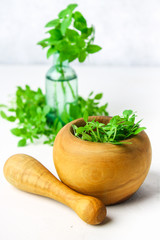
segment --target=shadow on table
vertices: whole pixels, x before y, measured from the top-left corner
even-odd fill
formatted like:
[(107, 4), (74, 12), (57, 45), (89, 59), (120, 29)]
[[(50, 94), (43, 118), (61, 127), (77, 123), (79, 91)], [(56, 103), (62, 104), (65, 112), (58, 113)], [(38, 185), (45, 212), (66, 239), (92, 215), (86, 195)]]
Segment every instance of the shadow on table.
[(132, 197), (126, 201), (120, 204), (131, 204), (139, 202), (146, 201), (152, 198), (155, 198), (160, 199), (160, 173), (155, 171), (150, 171), (147, 177), (142, 185), (134, 195), (132, 195)]

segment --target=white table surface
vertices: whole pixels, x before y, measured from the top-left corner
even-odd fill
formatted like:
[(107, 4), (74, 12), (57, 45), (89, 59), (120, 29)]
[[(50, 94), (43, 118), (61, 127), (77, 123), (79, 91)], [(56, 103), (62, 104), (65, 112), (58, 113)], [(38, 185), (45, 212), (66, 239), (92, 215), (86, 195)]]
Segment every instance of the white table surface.
[[(16, 147), (18, 138), (12, 135), (10, 131), (15, 125), (0, 118), (0, 221), (0, 240), (25, 240), (74, 239), (92, 240), (107, 239), (112, 240), (121, 239), (125, 240), (140, 239), (160, 239), (159, 221), (160, 207), (160, 127), (160, 68), (132, 68), (98, 67), (94, 66), (90, 67), (82, 66), (84, 67), (74, 66), (79, 78), (79, 94), (85, 97), (91, 90), (104, 93), (104, 101), (108, 101), (109, 105), (108, 110), (110, 115), (119, 114), (125, 109), (132, 109), (138, 112), (139, 118), (143, 118), (143, 125), (147, 127), (147, 132), (151, 141), (153, 152), (152, 164), (148, 175), (145, 181), (138, 191), (127, 201), (121, 204), (107, 207), (108, 215), (104, 223), (98, 226), (92, 226), (85, 223), (69, 208), (53, 200), (20, 191), (9, 184), (5, 179), (3, 175), (3, 166), (7, 158), (16, 153), (23, 153), (31, 155), (36, 158), (54, 174), (57, 176), (52, 159), (52, 147), (46, 145), (42, 145), (41, 141), (21, 148)], [(38, 87), (44, 88), (44, 76), (49, 66), (38, 65), (34, 66), (10, 66), (0, 65), (0, 103), (6, 103), (15, 92), (16, 86), (28, 84), (34, 89)]]

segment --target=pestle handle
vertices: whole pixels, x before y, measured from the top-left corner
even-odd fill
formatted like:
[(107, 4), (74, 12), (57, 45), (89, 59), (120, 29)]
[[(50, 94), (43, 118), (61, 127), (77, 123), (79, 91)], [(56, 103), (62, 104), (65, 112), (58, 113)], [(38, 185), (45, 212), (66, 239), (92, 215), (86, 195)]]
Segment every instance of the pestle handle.
[(38, 161), (32, 157), (28, 155), (22, 154), (17, 154), (10, 157), (6, 162), (4, 166), (4, 175), (8, 182), (20, 189), (24, 191), (44, 196), (54, 199), (68, 206), (74, 210), (79, 216), (83, 220), (88, 223), (93, 225), (101, 223), (104, 219), (106, 215), (106, 209), (104, 204), (98, 199), (94, 197), (83, 195), (74, 191), (65, 185), (61, 182), (48, 170)]

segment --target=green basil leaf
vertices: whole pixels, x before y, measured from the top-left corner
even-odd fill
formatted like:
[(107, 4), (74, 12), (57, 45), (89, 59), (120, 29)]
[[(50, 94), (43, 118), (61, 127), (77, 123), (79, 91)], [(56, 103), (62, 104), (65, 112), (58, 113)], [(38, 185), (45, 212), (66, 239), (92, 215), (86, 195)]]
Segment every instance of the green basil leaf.
[(95, 53), (101, 50), (102, 48), (99, 46), (97, 45), (91, 44), (87, 46), (86, 51), (91, 54), (94, 53)]
[(86, 123), (88, 120), (88, 112), (86, 110), (83, 115), (83, 118)]
[(54, 45), (57, 44), (58, 40), (55, 40), (55, 39), (51, 37), (46, 41), (48, 46), (50, 45)]
[(131, 110), (127, 110), (123, 111), (123, 115), (125, 119), (126, 117), (128, 119), (131, 114), (132, 116), (133, 111)]
[(56, 46), (56, 49), (61, 52), (59, 53), (62, 54), (64, 53), (62, 52), (68, 48), (68, 41), (64, 39), (64, 40), (59, 41)]
[(87, 39), (93, 32), (93, 27), (89, 27), (91, 28), (86, 28), (82, 29), (81, 33), (81, 37), (85, 39)]
[(136, 135), (142, 131), (146, 129), (146, 127), (141, 127), (139, 128), (132, 134)]
[(82, 134), (82, 138), (83, 140), (92, 141), (92, 137), (88, 134), (83, 132)]
[(43, 110), (43, 114), (46, 115), (50, 112), (50, 106), (46, 105), (47, 106), (44, 106)]
[(103, 93), (98, 93), (100, 94), (95, 95), (94, 99), (99, 100), (103, 97)]
[(0, 114), (3, 119), (7, 119), (7, 116), (4, 111), (0, 111)]
[(59, 121), (56, 128), (56, 133), (58, 133), (63, 126), (61, 122)]
[(13, 122), (17, 119), (16, 118), (15, 116), (11, 116), (7, 117), (7, 120), (11, 122)]
[(78, 53), (74, 53), (76, 54), (69, 55), (69, 62), (71, 62), (75, 60), (78, 56)]
[(81, 117), (80, 112), (80, 110), (77, 104), (71, 103), (69, 107), (69, 113), (72, 119), (76, 119), (80, 117)]
[(70, 4), (66, 7), (72, 11), (79, 5), (77, 4)]
[(15, 112), (17, 110), (13, 108), (9, 108), (8, 111), (11, 112)]
[(47, 58), (49, 58), (52, 54), (53, 56), (53, 52), (54, 54), (56, 50), (54, 47), (50, 47), (47, 52)]
[(7, 105), (1, 104), (0, 103), (0, 107), (2, 107), (5, 108), (3, 107), (7, 108)]
[(42, 46), (42, 48), (44, 48), (48, 46), (47, 41), (47, 39), (45, 39), (40, 41), (36, 44)]
[(52, 39), (55, 40), (61, 40), (62, 39), (62, 35), (60, 30), (58, 29), (54, 29), (47, 31), (48, 32), (45, 32), (50, 34)]
[(17, 128), (14, 128), (10, 130), (13, 135), (17, 136), (21, 136), (21, 130)]
[(72, 21), (72, 18), (70, 17), (65, 17), (62, 21), (60, 29), (63, 36), (65, 34), (66, 30), (70, 25)]
[(22, 138), (23, 139), (19, 140), (18, 145), (20, 147), (26, 146), (26, 139)]
[(86, 29), (86, 25), (83, 21), (82, 23), (79, 19), (79, 21), (74, 21), (74, 26), (77, 30), (82, 31), (85, 27)]
[(41, 107), (38, 106), (36, 110), (36, 112), (37, 114), (41, 114), (42, 112)]
[(69, 114), (64, 110), (61, 115), (61, 118), (62, 120), (65, 124), (69, 122), (69, 118), (70, 118)]
[(83, 51), (80, 51), (78, 58), (79, 62), (84, 62), (87, 56), (86, 52), (84, 51), (86, 50), (81, 50)]
[(91, 91), (88, 96), (91, 97), (89, 96), (93, 95), (93, 91)]
[[(67, 44), (66, 44), (64, 48), (63, 46), (63, 51), (60, 51), (60, 61), (70, 60), (68, 61), (71, 62), (75, 56), (77, 58), (79, 51), (79, 50), (75, 45), (71, 45), (68, 41)], [(57, 46), (56, 47), (57, 49)]]
[(82, 134), (85, 130), (85, 128), (83, 127), (78, 127), (76, 131), (78, 134)]
[(66, 32), (66, 36), (69, 40), (71, 42), (75, 42), (79, 36), (78, 32), (72, 29), (67, 29)]
[(67, 15), (71, 15), (72, 12), (71, 11), (69, 8), (67, 8), (63, 10), (58, 14), (59, 19), (60, 18), (61, 19), (67, 16)]
[(85, 47), (85, 43), (84, 38), (83, 40), (80, 36), (78, 39), (77, 37), (76, 43), (77, 47), (79, 47), (81, 49)]
[(75, 19), (74, 23), (74, 27), (79, 30), (81, 31), (87, 27), (87, 23), (85, 19), (82, 14), (78, 11), (77, 11), (73, 14), (73, 18)]
[(59, 19), (56, 19), (52, 20), (45, 25), (45, 27), (56, 27), (60, 22), (60, 20)]
[(86, 24), (87, 24), (86, 20), (83, 16), (79, 11), (77, 11), (73, 14), (73, 18), (77, 21), (77, 20)]

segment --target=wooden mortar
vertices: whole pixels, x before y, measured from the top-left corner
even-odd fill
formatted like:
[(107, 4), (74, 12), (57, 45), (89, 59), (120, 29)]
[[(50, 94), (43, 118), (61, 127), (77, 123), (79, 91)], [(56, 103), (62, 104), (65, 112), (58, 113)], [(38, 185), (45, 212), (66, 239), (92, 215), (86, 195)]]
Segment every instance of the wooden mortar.
[[(122, 142), (132, 142), (132, 144), (115, 145), (108, 143), (100, 143), (85, 141), (78, 138), (73, 135), (72, 123), (78, 126), (83, 126), (86, 124), (82, 118), (73, 121), (64, 126), (57, 135), (54, 145), (53, 152), (54, 163), (58, 174), (62, 182), (78, 192), (96, 197), (103, 201), (104, 205), (109, 205), (124, 201), (129, 198), (132, 194), (136, 192), (143, 182), (146, 177), (150, 167), (151, 161), (151, 145), (147, 134), (143, 131), (137, 135)], [(103, 116), (93, 116), (89, 117), (89, 121), (94, 120), (107, 124), (111, 117)]]

